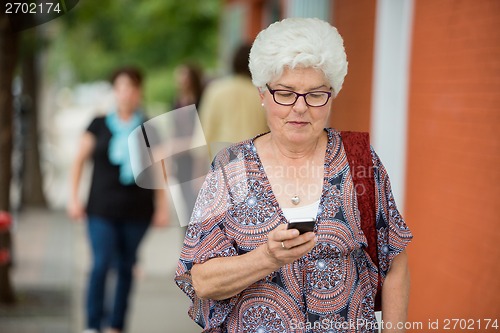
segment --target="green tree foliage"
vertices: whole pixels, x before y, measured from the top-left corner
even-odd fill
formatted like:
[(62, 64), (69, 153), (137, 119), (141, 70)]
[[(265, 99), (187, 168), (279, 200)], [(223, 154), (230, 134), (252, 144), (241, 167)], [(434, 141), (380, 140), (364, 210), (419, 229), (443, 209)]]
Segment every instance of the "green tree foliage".
[[(204, 67), (212, 67), (215, 63), (217, 55), (217, 39), (219, 15), (221, 8), (220, 0), (118, 0), (86, 0), (80, 2), (72, 11), (60, 18), (60, 26), (55, 36), (53, 47), (53, 67), (63, 64), (70, 67), (76, 81), (87, 81), (106, 79), (113, 68), (126, 64), (136, 64), (145, 70), (148, 75), (171, 72), (172, 68), (185, 61), (193, 61)], [(162, 81), (157, 77), (152, 80), (157, 83)], [(161, 91), (156, 87), (152, 87), (152, 91)]]

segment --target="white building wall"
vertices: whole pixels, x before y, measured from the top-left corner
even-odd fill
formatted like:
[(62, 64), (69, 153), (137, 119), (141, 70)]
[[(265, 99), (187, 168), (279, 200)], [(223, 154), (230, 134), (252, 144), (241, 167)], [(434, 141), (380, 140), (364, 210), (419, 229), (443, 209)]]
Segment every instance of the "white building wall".
[(331, 8), (333, 1), (327, 0), (287, 0), (285, 7), (285, 17), (314, 17), (319, 18), (326, 21), (330, 21)]
[(400, 210), (404, 210), (404, 204), (406, 165), (408, 97), (409, 69), (413, 14), (413, 0), (377, 0), (374, 55), (374, 68), (372, 96), (371, 133), (371, 142), (380, 157), (390, 176), (394, 196)]

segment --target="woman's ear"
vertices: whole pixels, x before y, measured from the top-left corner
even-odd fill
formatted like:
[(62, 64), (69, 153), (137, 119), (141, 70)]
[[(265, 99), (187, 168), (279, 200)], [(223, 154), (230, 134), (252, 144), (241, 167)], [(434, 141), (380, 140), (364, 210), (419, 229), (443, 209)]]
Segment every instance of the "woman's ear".
[(257, 88), (261, 101), (262, 103), (264, 99), (264, 92), (262, 88)]

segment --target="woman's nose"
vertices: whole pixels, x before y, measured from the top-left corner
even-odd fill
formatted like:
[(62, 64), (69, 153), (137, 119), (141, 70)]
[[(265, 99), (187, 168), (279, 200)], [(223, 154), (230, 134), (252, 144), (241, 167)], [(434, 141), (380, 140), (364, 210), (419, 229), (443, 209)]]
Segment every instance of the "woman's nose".
[(302, 113), (306, 111), (308, 107), (308, 106), (305, 100), (305, 96), (299, 96), (295, 103), (294, 102), (293, 109), (297, 112), (298, 112)]

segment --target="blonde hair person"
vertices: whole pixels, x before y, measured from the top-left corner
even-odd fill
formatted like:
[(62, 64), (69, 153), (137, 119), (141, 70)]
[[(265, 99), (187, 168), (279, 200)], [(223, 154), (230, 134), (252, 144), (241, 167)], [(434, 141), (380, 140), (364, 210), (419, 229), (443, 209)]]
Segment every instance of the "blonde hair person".
[[(342, 39), (337, 30), (326, 22), (317, 19), (291, 18), (274, 23), (258, 35), (251, 49), (249, 63), (254, 85), (258, 88), (270, 132), (233, 145), (218, 154), (199, 194), (186, 235), (175, 277), (176, 283), (193, 301), (188, 315), (203, 328), (203, 332), (375, 332), (374, 298), (377, 288), (379, 269), (383, 284), (382, 301), (384, 321), (394, 323), (406, 321), (409, 288), (409, 277), (405, 248), (412, 238), (411, 232), (396, 208), (387, 173), (376, 153), (368, 150), (375, 183), (376, 208), (379, 257), (378, 268), (366, 252), (367, 240), (361, 228), (356, 193), (342, 138), (337, 130), (327, 127), (333, 98), (340, 92), (348, 67)], [(288, 229), (291, 219), (315, 220), (313, 231), (301, 233), (296, 229)]]

